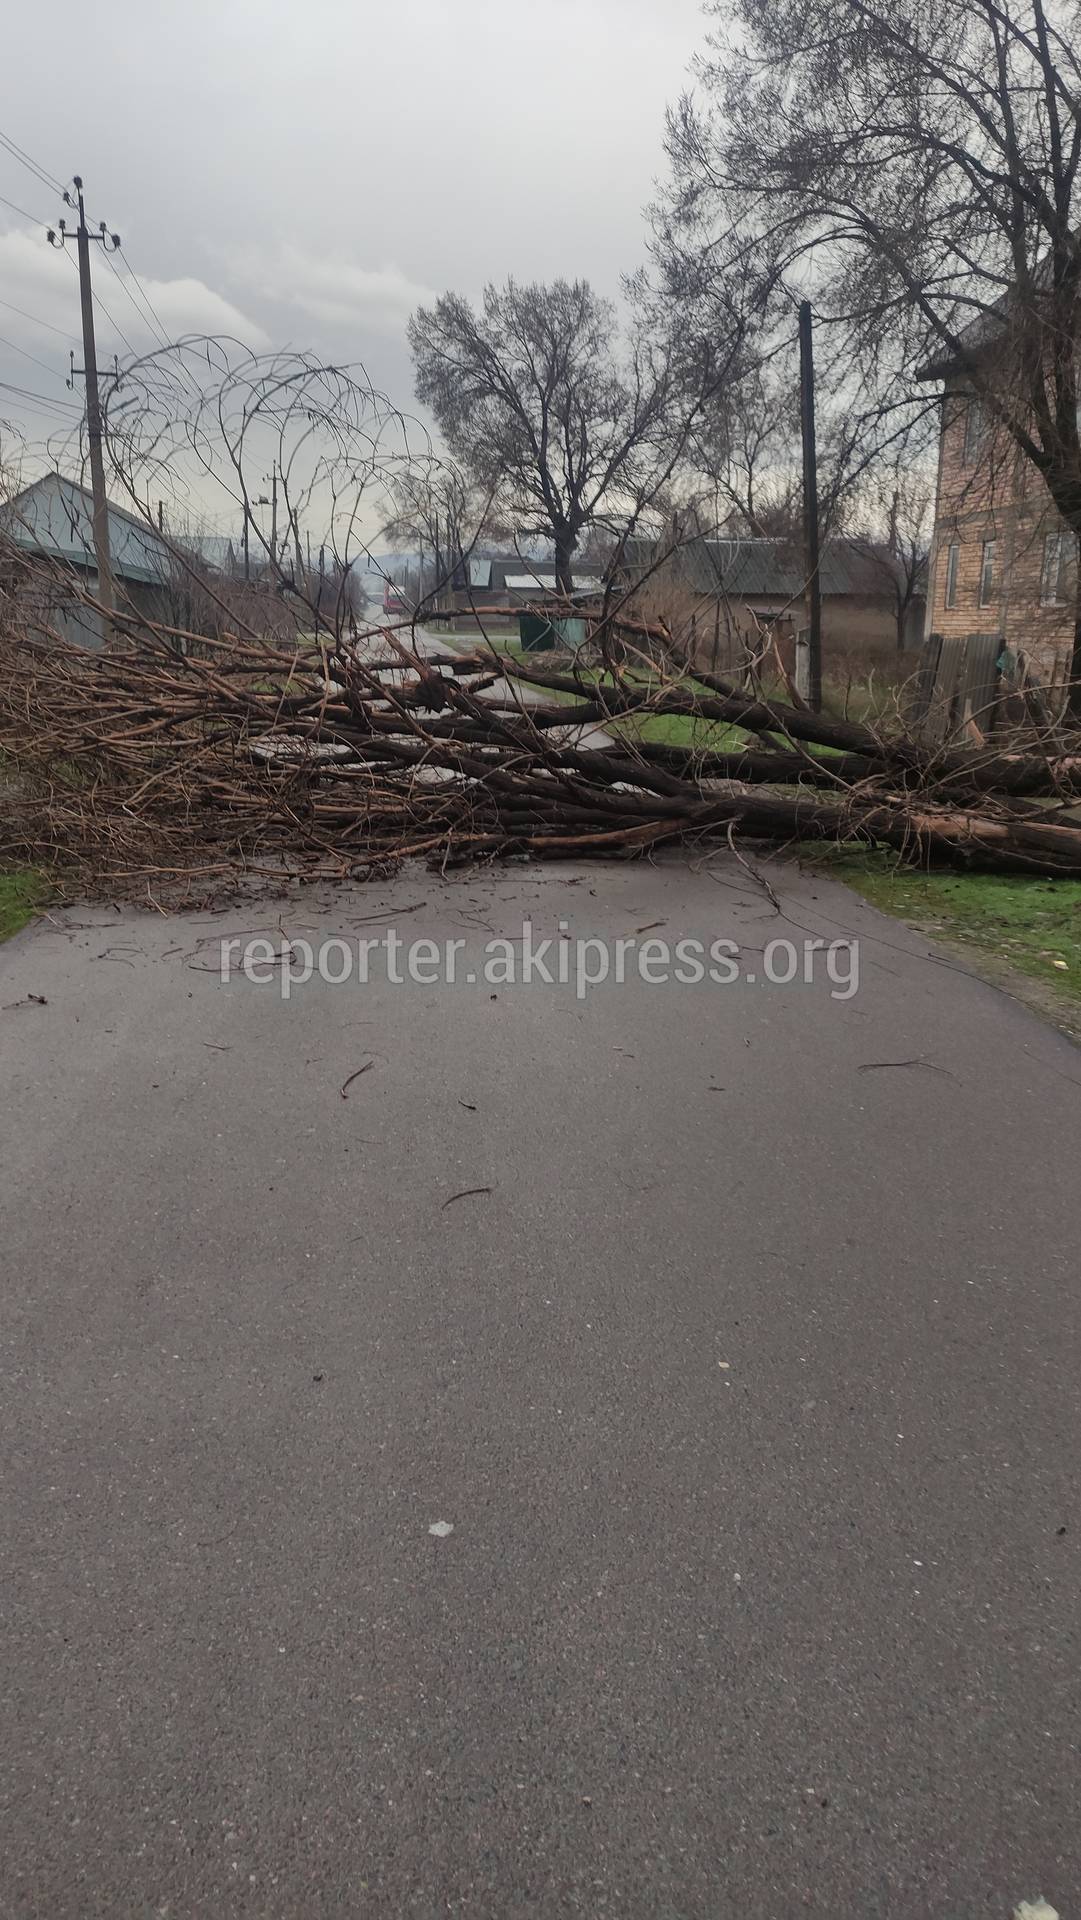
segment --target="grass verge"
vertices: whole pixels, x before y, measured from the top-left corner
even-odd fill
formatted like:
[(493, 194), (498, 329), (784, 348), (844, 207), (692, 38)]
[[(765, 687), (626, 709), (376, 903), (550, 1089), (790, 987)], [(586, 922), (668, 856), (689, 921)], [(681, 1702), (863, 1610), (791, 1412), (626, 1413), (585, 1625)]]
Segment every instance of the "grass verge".
[(42, 877), (33, 870), (0, 871), (0, 941), (10, 937), (32, 918), (35, 907), (44, 897), (46, 890)]
[(967, 956), (975, 969), (1051, 1017), (1075, 1037), (1081, 1037), (1081, 881), (1046, 879), (1026, 876), (917, 871), (898, 866), (887, 856), (845, 851), (828, 857), (820, 864), (878, 907)]

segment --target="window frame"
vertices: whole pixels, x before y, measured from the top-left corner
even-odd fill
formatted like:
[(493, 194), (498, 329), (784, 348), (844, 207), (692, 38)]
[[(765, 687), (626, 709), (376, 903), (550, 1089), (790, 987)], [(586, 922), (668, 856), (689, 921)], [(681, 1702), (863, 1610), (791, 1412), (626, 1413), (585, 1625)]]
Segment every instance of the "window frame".
[[(1062, 529), (1045, 534), (1040, 579), (1040, 607), (1052, 607), (1063, 604), (1061, 590), (1064, 554), (1064, 538)], [(1052, 580), (1050, 562), (1054, 552), (1054, 568)]]
[(944, 583), (944, 607), (948, 610), (955, 608), (957, 603), (957, 592), (960, 558), (960, 543), (955, 541), (948, 544), (946, 550), (946, 563)]
[(997, 596), (994, 567), (997, 542), (996, 537), (983, 540), (982, 546), (978, 596), (978, 603), (981, 607), (991, 604)]
[(987, 433), (987, 417), (982, 397), (975, 393), (969, 393), (966, 400), (963, 434), (962, 461), (967, 466), (974, 465), (983, 449)]

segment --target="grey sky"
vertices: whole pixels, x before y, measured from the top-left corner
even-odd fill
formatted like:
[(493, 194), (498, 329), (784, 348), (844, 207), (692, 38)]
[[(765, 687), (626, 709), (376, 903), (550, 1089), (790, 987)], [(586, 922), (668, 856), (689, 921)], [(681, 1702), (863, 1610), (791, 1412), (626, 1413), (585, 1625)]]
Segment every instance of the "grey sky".
[[(644, 256), (643, 208), (660, 168), (664, 106), (678, 95), (706, 27), (695, 0), (391, 0), (261, 0), (104, 0), (96, 7), (51, 0), (10, 11), (5, 23), (5, 100), (0, 127), (58, 179), (84, 174), (90, 215), (114, 225), (168, 332), (238, 330), (256, 346), (296, 344), (335, 359), (358, 358), (401, 406), (413, 404), (403, 322), (416, 301), (451, 285), (475, 296), (487, 278), (585, 276), (607, 291)], [(0, 344), (0, 379), (70, 404), (62, 383), (69, 343), (77, 347), (77, 278), (27, 221), (0, 204), (0, 336), (24, 350)], [(0, 150), (0, 194), (47, 223), (63, 211), (56, 196)], [(134, 346), (145, 349), (149, 332), (111, 272), (98, 263), (96, 289)], [(60, 422), (1, 390), (0, 416), (20, 422), (35, 442)], [(102, 321), (102, 352), (126, 348)]]

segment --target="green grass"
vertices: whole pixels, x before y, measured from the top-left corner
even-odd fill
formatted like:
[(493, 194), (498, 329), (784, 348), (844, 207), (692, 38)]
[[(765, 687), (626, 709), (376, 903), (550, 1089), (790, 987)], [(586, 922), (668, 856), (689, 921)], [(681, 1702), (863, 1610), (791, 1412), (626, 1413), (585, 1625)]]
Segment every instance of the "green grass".
[(31, 870), (19, 870), (12, 872), (0, 872), (0, 941), (14, 934), (32, 917), (36, 905), (43, 899), (46, 889), (42, 877)]
[[(731, 750), (745, 743), (748, 734), (742, 729), (689, 714), (652, 714), (644, 710), (615, 717), (603, 723), (608, 733), (627, 740), (713, 751)], [(616, 685), (613, 675), (597, 667), (578, 665), (576, 672), (582, 686), (581, 699), (588, 699), (591, 687)], [(573, 663), (560, 663), (544, 652), (507, 648), (499, 649), (535, 665), (540, 672), (546, 671), (546, 661), (552, 662), (557, 672), (575, 673)], [(622, 680), (626, 687), (640, 686), (644, 698), (659, 682), (643, 668), (624, 669)], [(674, 689), (709, 698), (711, 692), (689, 677), (681, 681), (667, 683)], [(537, 688), (537, 693), (543, 698), (572, 704), (579, 697), (565, 691)]]
[(654, 744), (674, 745), (702, 751), (732, 751), (744, 744), (748, 736), (743, 730), (723, 723), (699, 718), (692, 714), (627, 714), (609, 723), (609, 731), (628, 739)]
[(1005, 875), (914, 871), (897, 866), (889, 856), (846, 852), (828, 859), (829, 870), (882, 910), (968, 951), (977, 963), (981, 958), (993, 962), (992, 972), (1007, 970), (1037, 982), (1062, 1004), (1081, 1011), (1081, 881)]

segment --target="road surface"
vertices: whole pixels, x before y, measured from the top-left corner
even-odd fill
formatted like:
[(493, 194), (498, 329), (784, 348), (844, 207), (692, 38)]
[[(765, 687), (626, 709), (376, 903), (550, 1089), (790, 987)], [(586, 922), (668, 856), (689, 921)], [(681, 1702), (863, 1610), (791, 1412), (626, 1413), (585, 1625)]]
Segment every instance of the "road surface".
[[(418, 626), (414, 629), (401, 629), (397, 635), (400, 644), (420, 655), (445, 655), (451, 652), (486, 652), (488, 645), (483, 634), (468, 635), (442, 632), (435, 628)], [(509, 681), (499, 676), (484, 692), (487, 699), (514, 701), (522, 707), (547, 703), (556, 697), (547, 690), (518, 679)], [(601, 728), (590, 726), (568, 726), (549, 730), (549, 738), (553, 744), (595, 750), (612, 744), (611, 735)], [(366, 653), (371, 657), (385, 657), (392, 651), (380, 636), (367, 643)], [(493, 634), (490, 638), (491, 648), (497, 652), (506, 635)], [(547, 657), (542, 651), (536, 658), (537, 667), (543, 671)]]
[[(181, 917), (87, 908), (53, 916), (0, 949), (3, 1515), (0, 1915), (7, 1916), (622, 1916), (977, 1920), (1042, 1896), (1065, 1917), (1081, 1912), (1078, 1171), (1081, 1059), (1070, 1043), (836, 886), (772, 866), (783, 917), (735, 860), (432, 877)], [(220, 981), (219, 943), (228, 936), (461, 939), (472, 971), (492, 937), (520, 939), (527, 914), (539, 936), (734, 939), (754, 983), (597, 986), (361, 983)], [(829, 980), (763, 985), (768, 944), (848, 931), (862, 939), (859, 992), (835, 998)]]

